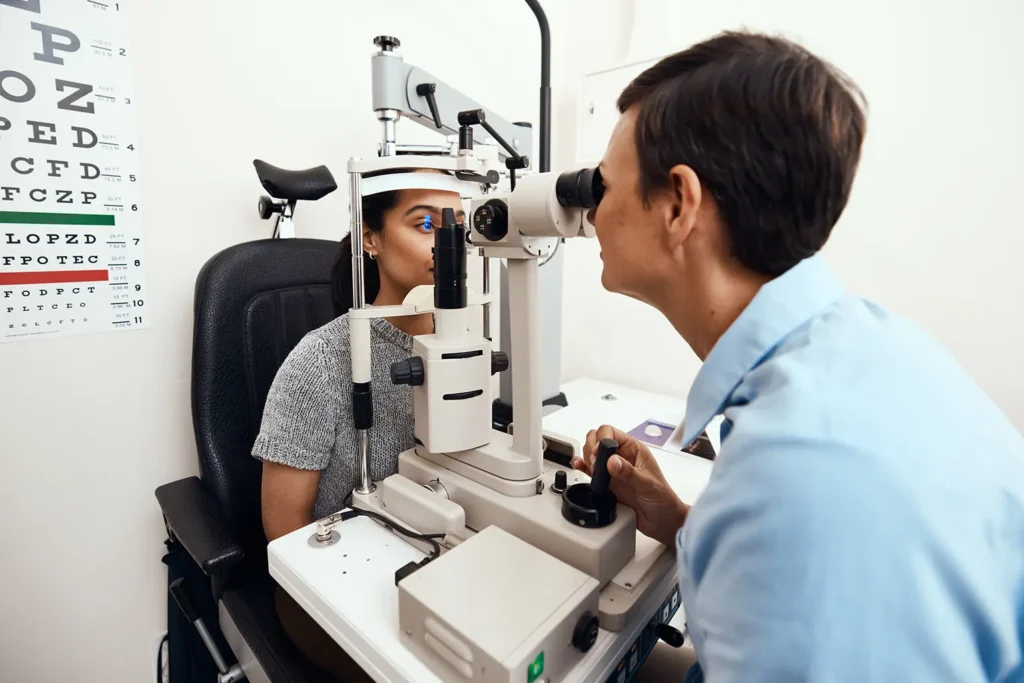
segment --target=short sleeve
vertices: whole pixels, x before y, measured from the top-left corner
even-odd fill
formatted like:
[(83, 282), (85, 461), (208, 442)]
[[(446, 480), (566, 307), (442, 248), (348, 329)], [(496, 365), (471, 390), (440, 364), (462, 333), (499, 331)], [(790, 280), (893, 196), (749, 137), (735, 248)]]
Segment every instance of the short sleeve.
[(307, 334), (292, 351), (281, 366), (273, 382), (266, 401), (259, 434), (251, 454), (258, 459), (283, 464), (297, 469), (322, 470), (329, 464), (335, 440), (337, 427), (348, 396), (342, 390), (341, 363), (337, 355), (331, 353), (328, 344), (317, 336)]
[(826, 682), (975, 680), (949, 654), (958, 650), (959, 637), (969, 638), (969, 624), (959, 598), (948, 582), (952, 567), (928, 541), (929, 532), (902, 490), (881, 472), (880, 465), (852, 453), (830, 452), (799, 446), (796, 453), (758, 452), (757, 462), (727, 488), (706, 491), (711, 496), (693, 507), (694, 534), (681, 533), (680, 559), (692, 583), (694, 607), (686, 606), (690, 629), (699, 629), (701, 664), (706, 683)]

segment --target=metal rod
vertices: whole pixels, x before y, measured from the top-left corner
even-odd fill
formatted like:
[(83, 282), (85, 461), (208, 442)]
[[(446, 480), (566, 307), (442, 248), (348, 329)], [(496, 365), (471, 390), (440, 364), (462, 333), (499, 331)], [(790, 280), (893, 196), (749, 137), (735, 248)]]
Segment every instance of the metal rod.
[(226, 662), (211, 634), (207, 628), (202, 618), (195, 621), (195, 626), (202, 640), (213, 658), (219, 673), (226, 674), (229, 670)]
[[(483, 294), (486, 295), (490, 293), (491, 289), (490, 259), (486, 256), (482, 256), (483, 266)], [(491, 303), (488, 302), (483, 305), (483, 336), (489, 340), (492, 339), (490, 322), (491, 314)]]
[(352, 288), (353, 296), (352, 309), (361, 309), (365, 307), (365, 295), (363, 265), (362, 225), (361, 186), (361, 174), (357, 172), (352, 172), (349, 179), (350, 183), (350, 235), (352, 259)]
[(370, 447), (369, 434), (368, 430), (357, 430), (357, 441), (359, 460), (359, 488), (355, 489), (357, 494), (368, 495), (376, 489), (372, 482), (370, 470)]
[(541, 49), (540, 120), (539, 125), (539, 172), (546, 172), (550, 170), (550, 138), (551, 116), (551, 89), (550, 82), (551, 64), (550, 30), (546, 15), (538, 0), (525, 0), (536, 17), (540, 31)]
[(383, 140), (379, 147), (379, 152), (380, 156), (392, 156), (396, 154), (396, 125), (401, 115), (399, 111), (390, 109), (384, 109), (377, 112), (378, 118), (382, 124)]
[[(352, 171), (349, 178), (350, 186), (350, 202), (352, 261), (352, 290), (353, 294), (352, 309), (358, 310), (365, 308), (365, 287), (363, 265), (361, 173)], [(370, 461), (371, 455), (369, 433), (368, 429), (357, 429), (358, 462), (359, 466), (359, 487), (355, 492), (367, 495), (373, 491), (370, 469)], [(355, 362), (353, 368), (355, 372)]]
[(438, 145), (421, 145), (406, 144), (394, 146), (396, 154), (422, 154), (435, 155), (448, 154), (450, 151), (450, 146)]
[(480, 124), (494, 139), (502, 147), (503, 147), (516, 162), (522, 162), (522, 156), (515, 150), (513, 146), (508, 143), (486, 120), (481, 120)]

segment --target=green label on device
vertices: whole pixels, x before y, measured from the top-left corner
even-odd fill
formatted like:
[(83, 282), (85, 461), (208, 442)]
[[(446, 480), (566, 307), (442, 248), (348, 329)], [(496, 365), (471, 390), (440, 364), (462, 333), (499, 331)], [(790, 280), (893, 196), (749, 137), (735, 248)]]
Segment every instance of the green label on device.
[(540, 652), (528, 669), (528, 683), (533, 683), (543, 673), (544, 667), (544, 653)]

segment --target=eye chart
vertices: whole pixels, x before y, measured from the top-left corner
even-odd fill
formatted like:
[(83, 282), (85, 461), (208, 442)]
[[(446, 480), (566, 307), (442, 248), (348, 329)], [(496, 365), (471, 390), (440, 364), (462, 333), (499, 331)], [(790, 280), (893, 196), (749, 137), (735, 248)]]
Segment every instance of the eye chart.
[(0, 341), (9, 342), (101, 331), (135, 329), (148, 324), (144, 245), (138, 147), (126, 0), (0, 0)]

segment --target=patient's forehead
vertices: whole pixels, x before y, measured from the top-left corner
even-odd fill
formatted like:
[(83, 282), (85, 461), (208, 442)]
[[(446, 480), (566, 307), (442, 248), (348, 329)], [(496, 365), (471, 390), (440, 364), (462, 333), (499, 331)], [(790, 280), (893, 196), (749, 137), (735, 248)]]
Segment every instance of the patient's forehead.
[(459, 193), (446, 190), (423, 188), (408, 188), (401, 190), (401, 196), (400, 203), (418, 202), (427, 198), (432, 198), (438, 201), (443, 202), (442, 206), (452, 206), (462, 202)]

